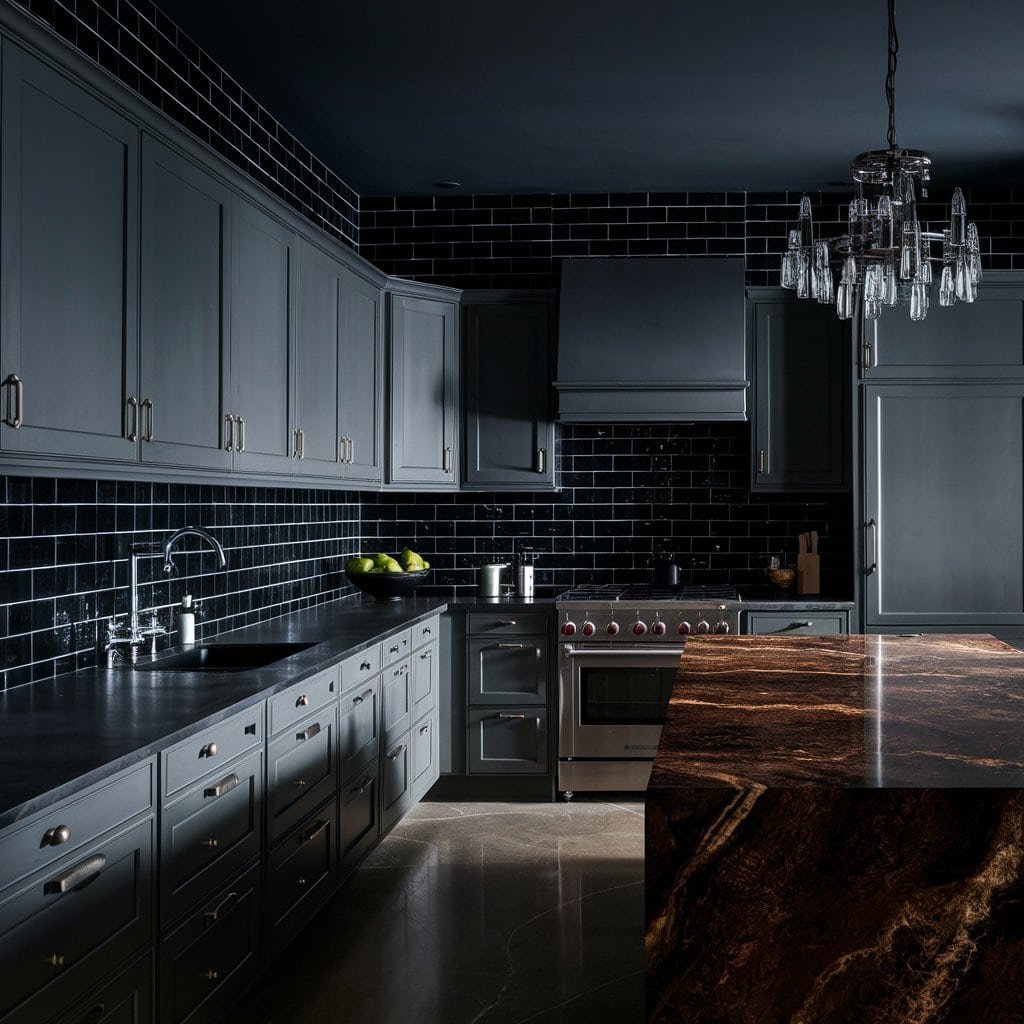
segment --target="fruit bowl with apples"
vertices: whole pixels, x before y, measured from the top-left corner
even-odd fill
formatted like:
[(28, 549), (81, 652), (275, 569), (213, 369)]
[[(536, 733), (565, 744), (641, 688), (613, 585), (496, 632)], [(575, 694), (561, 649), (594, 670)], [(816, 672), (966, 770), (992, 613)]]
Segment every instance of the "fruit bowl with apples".
[(357, 556), (349, 559), (345, 568), (347, 577), (357, 588), (373, 597), (378, 601), (398, 601), (415, 591), (428, 577), (430, 564), (414, 551), (407, 547), (396, 557), (382, 552), (369, 556)]

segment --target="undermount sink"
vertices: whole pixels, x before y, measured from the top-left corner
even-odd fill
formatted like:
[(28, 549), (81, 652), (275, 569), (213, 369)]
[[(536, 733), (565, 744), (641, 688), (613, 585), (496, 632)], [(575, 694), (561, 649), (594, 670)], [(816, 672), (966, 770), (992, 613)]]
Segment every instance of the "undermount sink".
[(227, 643), (196, 646), (190, 649), (158, 659), (148, 664), (135, 666), (140, 670), (163, 671), (238, 671), (258, 669), (267, 666), (311, 647), (312, 643), (281, 642), (277, 643), (231, 644)]

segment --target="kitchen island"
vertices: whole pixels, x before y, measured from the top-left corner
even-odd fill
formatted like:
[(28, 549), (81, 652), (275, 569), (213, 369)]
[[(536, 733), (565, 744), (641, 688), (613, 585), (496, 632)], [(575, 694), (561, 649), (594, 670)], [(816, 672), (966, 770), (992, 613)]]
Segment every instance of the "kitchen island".
[(862, 636), (840, 637), (698, 637), (687, 641), (647, 794), (647, 976), (649, 1021), (745, 1024), (933, 1024), (1002, 1024), (1024, 1020), (1024, 655), (986, 635)]

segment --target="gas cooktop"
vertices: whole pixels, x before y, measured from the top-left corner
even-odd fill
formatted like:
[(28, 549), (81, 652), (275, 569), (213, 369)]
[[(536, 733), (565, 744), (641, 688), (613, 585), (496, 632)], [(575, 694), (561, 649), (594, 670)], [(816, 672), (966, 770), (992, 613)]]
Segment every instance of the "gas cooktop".
[(675, 587), (658, 587), (647, 584), (601, 584), (576, 587), (559, 595), (555, 600), (561, 602), (613, 601), (646, 602), (683, 601), (692, 602), (709, 601), (713, 602), (740, 601), (741, 597), (735, 587), (726, 584), (704, 585), (690, 585)]

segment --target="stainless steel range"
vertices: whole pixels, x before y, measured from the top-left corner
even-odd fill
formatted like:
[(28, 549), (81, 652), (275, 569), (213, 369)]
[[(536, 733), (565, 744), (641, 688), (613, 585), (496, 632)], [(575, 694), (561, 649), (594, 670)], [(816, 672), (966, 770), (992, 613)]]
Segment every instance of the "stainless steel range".
[(637, 791), (646, 789), (664, 718), (687, 636), (694, 634), (718, 635), (738, 632), (740, 597), (732, 587), (697, 587), (665, 588), (607, 585), (573, 589), (555, 600), (560, 644), (559, 674), (558, 788), (568, 800), (575, 791)]

